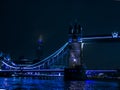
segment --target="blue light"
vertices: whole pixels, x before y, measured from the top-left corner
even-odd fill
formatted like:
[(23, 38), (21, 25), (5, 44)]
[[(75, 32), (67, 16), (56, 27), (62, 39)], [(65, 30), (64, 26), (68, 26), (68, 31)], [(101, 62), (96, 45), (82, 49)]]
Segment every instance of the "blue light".
[(39, 44), (42, 44), (43, 42), (42, 36), (40, 34), (38, 41)]
[(61, 73), (59, 73), (59, 76), (61, 76)]
[(105, 36), (101, 37), (88, 37), (82, 38), (83, 42), (85, 40), (89, 40), (102, 39), (111, 39), (113, 37), (111, 36)]
[(77, 40), (78, 42), (82, 42), (82, 38), (78, 37)]
[(8, 64), (3, 61), (2, 62), (3, 64), (11, 68), (13, 68), (17, 69), (19, 67), (15, 67)]
[(114, 38), (118, 38), (118, 32), (112, 32), (112, 37)]
[(73, 42), (72, 41), (72, 38), (69, 38), (69, 43)]
[(9, 54), (7, 54), (5, 58), (9, 61), (11, 60), (11, 58)]
[(43, 42), (42, 38), (41, 40), (40, 38), (38, 41), (39, 44), (42, 44)]

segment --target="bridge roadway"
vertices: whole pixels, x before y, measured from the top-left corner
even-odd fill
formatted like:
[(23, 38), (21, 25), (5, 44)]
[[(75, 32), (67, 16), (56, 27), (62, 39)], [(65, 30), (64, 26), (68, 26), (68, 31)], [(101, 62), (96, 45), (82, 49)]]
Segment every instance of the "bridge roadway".
[[(64, 72), (64, 69), (44, 69), (34, 70), (30, 70), (28, 69), (24, 70), (20, 69), (22, 70), (0, 70), (0, 72)], [(100, 73), (109, 72), (117, 72), (117, 70), (86, 70), (86, 73), (93, 72), (99, 73), (102, 72)], [(74, 71), (73, 70), (73, 72), (74, 72)]]

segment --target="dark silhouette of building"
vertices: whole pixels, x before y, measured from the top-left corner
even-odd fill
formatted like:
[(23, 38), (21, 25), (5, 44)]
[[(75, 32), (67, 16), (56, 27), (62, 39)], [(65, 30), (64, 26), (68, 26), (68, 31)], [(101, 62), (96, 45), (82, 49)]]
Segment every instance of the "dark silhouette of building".
[(17, 64), (22, 65), (28, 65), (33, 64), (33, 61), (27, 58), (23, 55), (19, 56), (18, 60), (13, 61)]
[(37, 42), (36, 57), (36, 59), (32, 62), (35, 63), (41, 61), (43, 58), (43, 41), (41, 37), (40, 37)]

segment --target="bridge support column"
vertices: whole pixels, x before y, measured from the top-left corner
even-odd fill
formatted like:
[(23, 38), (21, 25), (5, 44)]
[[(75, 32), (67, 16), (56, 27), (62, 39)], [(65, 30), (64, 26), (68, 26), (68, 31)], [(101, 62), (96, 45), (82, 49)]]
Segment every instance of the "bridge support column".
[(65, 81), (76, 80), (85, 80), (86, 78), (84, 66), (78, 66), (80, 67), (72, 68), (65, 68), (64, 73), (64, 79)]
[(75, 24), (74, 27), (70, 27), (69, 36), (69, 67), (67, 68), (65, 68), (64, 73), (64, 80), (84, 80), (86, 79), (85, 70), (83, 63), (83, 50), (82, 35), (82, 29), (79, 25)]

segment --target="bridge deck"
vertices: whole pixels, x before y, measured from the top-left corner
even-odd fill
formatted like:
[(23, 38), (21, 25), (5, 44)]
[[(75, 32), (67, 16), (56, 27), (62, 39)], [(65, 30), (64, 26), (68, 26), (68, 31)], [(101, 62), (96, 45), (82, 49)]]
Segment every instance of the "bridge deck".
[[(0, 70), (0, 72), (64, 72), (64, 69), (41, 69), (39, 70)], [(86, 70), (86, 72), (117, 72), (117, 70)]]

